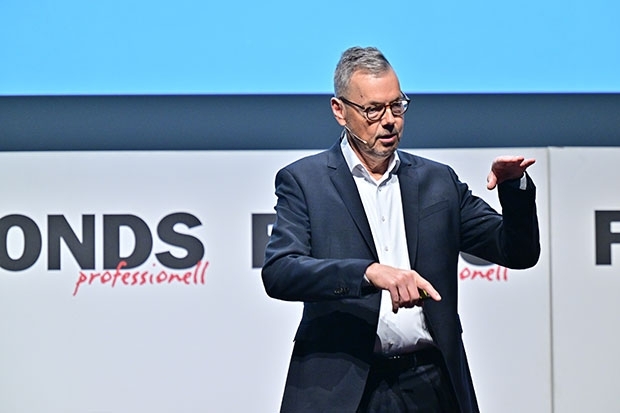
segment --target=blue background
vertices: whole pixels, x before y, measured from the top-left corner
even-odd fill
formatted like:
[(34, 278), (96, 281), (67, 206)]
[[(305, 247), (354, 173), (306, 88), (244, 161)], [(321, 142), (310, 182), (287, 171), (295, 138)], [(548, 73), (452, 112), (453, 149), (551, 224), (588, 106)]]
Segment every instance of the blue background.
[(467, 1), (368, 1), (342, 2), (319, 0), (308, 2), (275, 1), (249, 2), (173, 1), (92, 1), (62, 0), (44, 1), (2, 0), (0, 4), (0, 95), (111, 94), (284, 94), (331, 93), (333, 69), (342, 51), (352, 45), (374, 45), (383, 50), (399, 74), (404, 91), (419, 93), (509, 93), (620, 92), (620, 2), (613, 0), (526, 0), (518, 2)]

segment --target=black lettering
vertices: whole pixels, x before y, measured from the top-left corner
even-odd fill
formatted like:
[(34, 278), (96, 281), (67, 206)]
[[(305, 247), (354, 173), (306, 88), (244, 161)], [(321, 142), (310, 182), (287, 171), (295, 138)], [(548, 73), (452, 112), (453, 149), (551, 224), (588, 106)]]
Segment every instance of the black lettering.
[(60, 270), (61, 266), (61, 239), (64, 240), (65, 244), (77, 262), (81, 269), (95, 269), (95, 219), (94, 215), (82, 215), (82, 243), (78, 238), (63, 215), (48, 215), (48, 270)]
[(158, 225), (157, 232), (160, 239), (165, 243), (185, 249), (188, 253), (182, 258), (178, 258), (169, 252), (163, 252), (155, 254), (159, 262), (166, 267), (173, 269), (182, 269), (189, 268), (196, 265), (198, 261), (202, 259), (204, 255), (204, 246), (200, 240), (193, 236), (176, 232), (174, 228), (176, 224), (183, 224), (190, 228), (202, 225), (200, 220), (191, 214), (185, 213), (173, 213), (163, 218)]
[[(104, 270), (115, 269), (120, 261), (126, 261), (127, 264), (125, 268), (134, 268), (144, 263), (147, 259), (152, 249), (152, 237), (148, 225), (139, 217), (132, 215), (103, 215), (103, 238), (104, 242), (103, 249)], [(135, 244), (133, 252), (127, 257), (120, 257), (120, 228), (123, 226), (128, 227), (134, 233)]]
[[(42, 246), (42, 240), (40, 230), (34, 221), (28, 217), (16, 214), (14, 215), (8, 215), (0, 219), (0, 268), (12, 271), (20, 271), (28, 268), (34, 264), (40, 255)], [(21, 256), (17, 259), (13, 259), (9, 256), (7, 243), (8, 231), (14, 227), (18, 227), (22, 231), (24, 239), (24, 249)]]
[(620, 244), (620, 232), (611, 232), (611, 226), (612, 222), (620, 222), (620, 211), (595, 211), (595, 234), (596, 242), (596, 265), (612, 265), (611, 255), (612, 249), (612, 244)]

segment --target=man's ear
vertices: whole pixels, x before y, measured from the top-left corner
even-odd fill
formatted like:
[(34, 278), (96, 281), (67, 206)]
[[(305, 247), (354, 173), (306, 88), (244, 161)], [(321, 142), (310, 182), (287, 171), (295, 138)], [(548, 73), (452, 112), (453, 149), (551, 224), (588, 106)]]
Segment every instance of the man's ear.
[(344, 106), (342, 102), (338, 99), (334, 97), (332, 97), (330, 101), (331, 105), (332, 111), (337, 122), (342, 126), (346, 125), (346, 121), (344, 115)]

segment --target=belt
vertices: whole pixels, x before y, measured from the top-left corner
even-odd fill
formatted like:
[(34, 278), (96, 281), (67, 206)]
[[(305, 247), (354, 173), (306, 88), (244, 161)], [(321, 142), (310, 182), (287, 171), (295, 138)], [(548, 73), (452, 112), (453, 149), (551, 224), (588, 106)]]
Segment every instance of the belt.
[(403, 371), (411, 369), (420, 366), (429, 365), (442, 366), (442, 356), (438, 349), (431, 347), (427, 347), (410, 353), (391, 355), (385, 355), (377, 354), (373, 357), (372, 368), (380, 370)]

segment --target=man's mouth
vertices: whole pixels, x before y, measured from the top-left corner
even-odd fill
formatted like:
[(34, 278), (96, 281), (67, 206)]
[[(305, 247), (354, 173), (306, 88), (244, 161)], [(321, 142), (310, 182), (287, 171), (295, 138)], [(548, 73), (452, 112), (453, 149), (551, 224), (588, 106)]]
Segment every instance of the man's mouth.
[(397, 140), (397, 134), (392, 134), (390, 135), (382, 136), (378, 137), (378, 140), (382, 141), (384, 143), (391, 143)]

